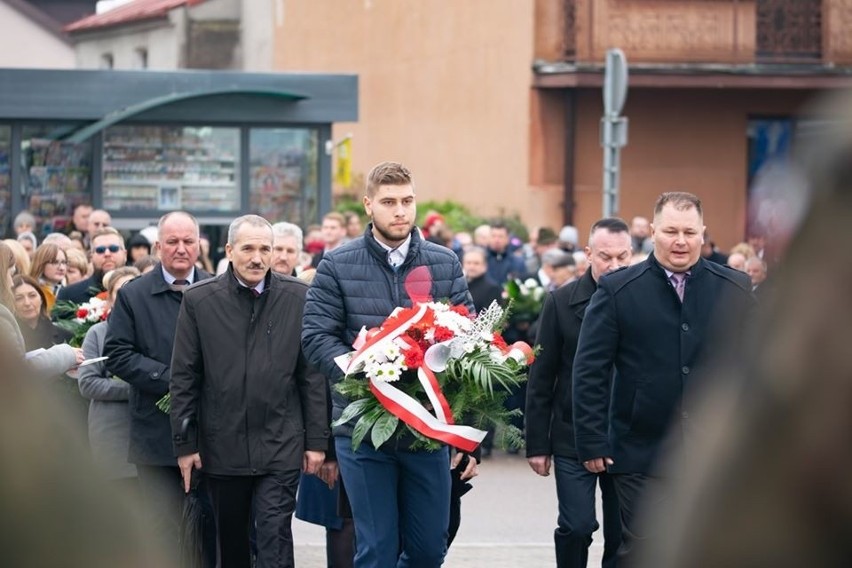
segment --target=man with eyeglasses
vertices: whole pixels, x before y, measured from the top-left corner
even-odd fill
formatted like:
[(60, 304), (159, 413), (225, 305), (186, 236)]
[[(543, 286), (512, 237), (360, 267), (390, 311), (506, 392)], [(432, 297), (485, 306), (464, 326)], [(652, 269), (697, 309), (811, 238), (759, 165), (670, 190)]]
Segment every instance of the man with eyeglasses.
[[(94, 233), (91, 243), (91, 260), (93, 267), (93, 272), (91, 276), (74, 284), (61, 289), (57, 297), (57, 302), (70, 301), (76, 304), (85, 303), (92, 297), (97, 295), (105, 290), (102, 282), (104, 274), (126, 263), (126, 253), (124, 239), (118, 231), (111, 227), (106, 227)], [(60, 318), (73, 317), (73, 313), (69, 315), (59, 310), (55, 315)]]

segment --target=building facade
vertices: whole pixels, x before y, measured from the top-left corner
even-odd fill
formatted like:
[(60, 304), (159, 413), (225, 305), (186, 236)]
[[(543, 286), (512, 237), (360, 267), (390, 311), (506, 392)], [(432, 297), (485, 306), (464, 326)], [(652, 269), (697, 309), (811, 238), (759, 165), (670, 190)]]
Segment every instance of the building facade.
[(746, 237), (749, 184), (762, 165), (787, 152), (804, 104), (824, 92), (852, 85), (852, 0), (535, 0), (408, 1), (368, 0), (363, 2), (290, 0), (276, 28), (275, 69), (357, 73), (360, 78), (360, 123), (335, 125), (335, 139), (352, 132), (354, 171), (364, 173), (380, 159), (398, 159), (409, 164), (417, 176), (420, 199), (455, 199), (488, 216), (518, 213), (529, 226), (574, 223), (583, 233), (602, 212), (602, 156), (599, 127), (602, 111), (603, 64), (607, 48), (622, 48), (630, 65), (630, 89), (623, 113), (629, 118), (629, 143), (621, 153), (620, 216), (649, 215), (656, 195), (665, 190), (692, 190), (706, 202), (706, 222), (717, 243), (724, 249)]
[(271, 70), (273, 30), (277, 10), (281, 11), (283, 3), (275, 0), (135, 0), (105, 12), (77, 20), (64, 28), (74, 43), (77, 67), (87, 69), (139, 69), (172, 70), (189, 68), (239, 70), (259, 72)]

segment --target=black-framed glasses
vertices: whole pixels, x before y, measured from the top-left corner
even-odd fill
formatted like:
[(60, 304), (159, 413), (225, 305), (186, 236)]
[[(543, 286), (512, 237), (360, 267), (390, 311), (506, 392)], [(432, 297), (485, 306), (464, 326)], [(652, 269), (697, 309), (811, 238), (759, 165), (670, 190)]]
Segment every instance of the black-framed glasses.
[(123, 249), (121, 246), (113, 244), (108, 246), (98, 246), (93, 249), (96, 254), (104, 254), (108, 250), (112, 253), (116, 253)]

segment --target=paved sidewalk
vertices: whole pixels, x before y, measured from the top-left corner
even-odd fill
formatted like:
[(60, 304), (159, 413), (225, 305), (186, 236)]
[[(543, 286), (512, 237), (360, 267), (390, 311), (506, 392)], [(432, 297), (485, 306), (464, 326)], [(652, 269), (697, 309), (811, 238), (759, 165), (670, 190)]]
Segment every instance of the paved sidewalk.
[[(555, 527), (557, 506), (553, 477), (541, 478), (532, 473), (524, 457), (497, 453), (480, 466), (480, 474), (474, 481), (475, 488), (462, 498), (462, 524), (456, 539), (448, 554), (444, 566), (450, 568), (546, 568), (556, 566), (551, 535)], [(294, 520), (293, 527), (297, 568), (326, 568), (324, 528)], [(602, 535), (598, 530), (589, 555), (589, 567), (599, 567), (602, 551)]]

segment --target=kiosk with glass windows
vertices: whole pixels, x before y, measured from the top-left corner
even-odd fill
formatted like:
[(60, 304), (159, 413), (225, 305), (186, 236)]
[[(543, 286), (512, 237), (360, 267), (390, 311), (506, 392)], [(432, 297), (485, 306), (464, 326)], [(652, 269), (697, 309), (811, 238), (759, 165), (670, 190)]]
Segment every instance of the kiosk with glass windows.
[(357, 121), (357, 77), (350, 75), (292, 74), (263, 74), (209, 71), (175, 72), (129, 71), (57, 71), (0, 69), (0, 227), (9, 235), (15, 214), (26, 209), (36, 217), (39, 234), (65, 229), (78, 202), (109, 210), (116, 228), (137, 230), (156, 221), (165, 212), (179, 209), (194, 213), (204, 225), (226, 225), (235, 217), (245, 213), (258, 213), (272, 222), (287, 221), (303, 226), (317, 221), (331, 206), (330, 158), (323, 149), (331, 136), (331, 123)]

